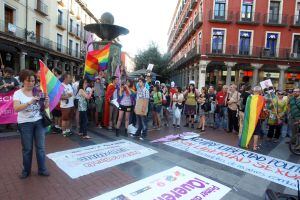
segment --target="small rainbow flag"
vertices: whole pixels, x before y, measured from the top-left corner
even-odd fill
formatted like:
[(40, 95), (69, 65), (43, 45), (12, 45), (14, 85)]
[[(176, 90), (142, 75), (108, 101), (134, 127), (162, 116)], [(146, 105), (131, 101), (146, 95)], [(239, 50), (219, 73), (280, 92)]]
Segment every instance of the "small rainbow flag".
[(242, 133), (240, 140), (240, 146), (244, 148), (247, 148), (255, 129), (261, 112), (264, 106), (265, 102), (264, 97), (260, 95), (252, 95), (248, 97), (245, 109), (245, 113), (243, 126)]
[(110, 47), (110, 43), (100, 50), (89, 51), (86, 57), (85, 66), (84, 72), (85, 76), (90, 78), (94, 77), (97, 72), (100, 71), (106, 70), (108, 67), (109, 57)]
[(56, 107), (60, 100), (62, 94), (64, 90), (64, 86), (61, 83), (56, 77), (41, 60), (39, 60), (40, 70), (40, 87), (43, 93), (47, 94), (49, 97), (49, 106), (51, 112), (55, 107)]

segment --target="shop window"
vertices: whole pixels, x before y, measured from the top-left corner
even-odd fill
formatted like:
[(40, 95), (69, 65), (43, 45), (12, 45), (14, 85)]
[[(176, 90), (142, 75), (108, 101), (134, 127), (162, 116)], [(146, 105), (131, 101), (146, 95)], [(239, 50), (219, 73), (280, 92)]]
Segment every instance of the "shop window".
[(252, 33), (248, 31), (240, 31), (240, 36), (239, 53), (241, 55), (250, 55), (250, 50), (251, 46), (250, 48), (251, 42), (251, 35)]
[(223, 53), (224, 37), (225, 31), (223, 30), (215, 30), (213, 31), (212, 42), (212, 53), (220, 54)]

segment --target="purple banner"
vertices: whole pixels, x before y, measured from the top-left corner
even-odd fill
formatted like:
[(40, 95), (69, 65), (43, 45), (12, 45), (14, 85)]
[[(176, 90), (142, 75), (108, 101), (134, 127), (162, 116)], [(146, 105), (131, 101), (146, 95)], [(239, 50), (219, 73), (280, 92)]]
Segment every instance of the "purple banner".
[(11, 92), (4, 93), (0, 93), (0, 124), (8, 124), (17, 123), (17, 114), (14, 110), (13, 105), (13, 95), (15, 91), (11, 91)]

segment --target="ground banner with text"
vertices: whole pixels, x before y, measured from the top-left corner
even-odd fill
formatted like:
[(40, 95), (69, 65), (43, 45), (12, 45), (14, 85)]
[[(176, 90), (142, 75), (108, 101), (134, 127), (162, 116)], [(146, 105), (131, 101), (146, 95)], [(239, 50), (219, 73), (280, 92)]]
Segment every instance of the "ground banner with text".
[(201, 200), (219, 200), (231, 190), (227, 187), (221, 184), (209, 179), (192, 172), (180, 167), (175, 167), (151, 176), (118, 189), (99, 196), (90, 200), (157, 200), (178, 199)]
[(300, 180), (300, 164), (297, 164), (286, 161), (268, 156), (252, 152), (242, 149), (208, 140), (201, 138), (194, 138), (196, 139), (184, 140), (179, 140), (163, 143), (167, 145), (193, 154), (231, 167), (251, 174), (285, 186), (295, 190), (297, 189), (297, 180)]
[(111, 142), (84, 147), (53, 153), (47, 155), (50, 159), (54, 161), (60, 169), (61, 169), (72, 178), (77, 178), (81, 176), (85, 175), (117, 165), (148, 156), (152, 154), (157, 153), (156, 151), (126, 140), (119, 140), (117, 141)]

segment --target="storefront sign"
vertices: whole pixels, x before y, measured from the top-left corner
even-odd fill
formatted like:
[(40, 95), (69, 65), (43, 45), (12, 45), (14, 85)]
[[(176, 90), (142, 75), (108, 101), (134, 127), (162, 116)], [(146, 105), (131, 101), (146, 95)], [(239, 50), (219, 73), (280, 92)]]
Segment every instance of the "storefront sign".
[(126, 186), (99, 196), (90, 200), (174, 200), (178, 199), (201, 200), (219, 200), (229, 192), (231, 189), (221, 184), (192, 172), (180, 167), (175, 167), (162, 172), (141, 180)]
[(6, 124), (17, 123), (17, 114), (14, 110), (13, 105), (13, 97), (14, 91), (9, 91), (11, 92), (4, 93), (0, 93), (0, 124)]
[(260, 154), (252, 152), (242, 149), (208, 140), (200, 138), (194, 138), (196, 139), (184, 140), (180, 140), (164, 143), (167, 145), (193, 154), (219, 163), (251, 174), (268, 180), (290, 188), (296, 190), (297, 188), (297, 180), (300, 180), (300, 164), (293, 163), (283, 160)]
[(157, 152), (151, 149), (126, 140), (121, 140), (112, 142), (95, 145), (64, 151), (48, 154), (47, 157), (54, 161), (60, 169), (61, 169), (73, 179), (85, 175), (117, 165), (148, 156)]

